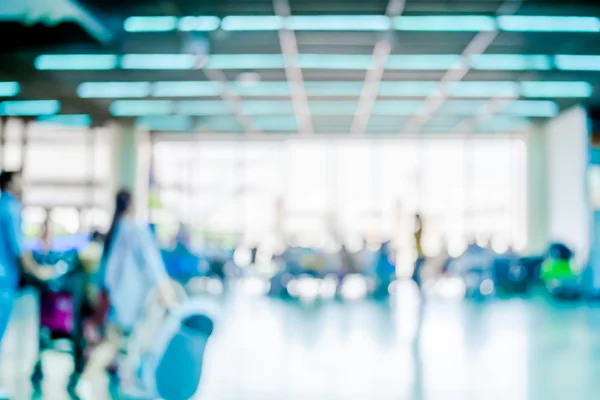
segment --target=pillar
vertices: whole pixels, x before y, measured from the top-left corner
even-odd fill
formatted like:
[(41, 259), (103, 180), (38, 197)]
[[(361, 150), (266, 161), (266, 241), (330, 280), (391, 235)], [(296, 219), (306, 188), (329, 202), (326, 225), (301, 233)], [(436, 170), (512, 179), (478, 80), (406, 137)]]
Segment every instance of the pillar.
[(545, 124), (539, 123), (534, 123), (527, 136), (527, 249), (528, 253), (533, 254), (540, 254), (547, 248), (548, 242), (548, 222), (549, 218), (548, 211), (548, 180), (546, 164), (547, 160), (547, 151), (545, 131)]
[(0, 170), (3, 170), (5, 165), (5, 158), (6, 150), (5, 152), (6, 142), (6, 133), (8, 121), (8, 117), (2, 116), (0, 118)]
[(112, 186), (115, 193), (121, 189), (126, 189), (132, 192), (134, 201), (136, 217), (144, 220), (148, 218), (148, 188), (150, 177), (150, 144), (148, 132), (137, 130), (134, 119), (125, 119), (119, 121), (119, 123), (113, 126), (113, 173)]
[(600, 140), (600, 117), (598, 109), (591, 109), (589, 115), (589, 136), (588, 147), (589, 163), (587, 173), (588, 194), (592, 210), (592, 222), (591, 233), (590, 256), (587, 273), (584, 277), (584, 282), (587, 286), (586, 288), (590, 297), (600, 298)]
[(135, 124), (133, 120), (121, 120), (115, 129), (114, 144), (114, 184), (116, 190), (122, 189), (126, 189), (134, 192), (136, 184), (137, 154)]
[(528, 135), (528, 245), (531, 253), (539, 253), (544, 251), (550, 242), (562, 242), (575, 251), (575, 264), (582, 269), (586, 267), (590, 258), (590, 251), (593, 247), (593, 218), (588, 186), (589, 148), (589, 128), (586, 110), (579, 105), (563, 112), (558, 116), (544, 124), (534, 124)]
[(548, 237), (550, 241), (560, 241), (571, 247), (575, 253), (575, 266), (583, 270), (582, 282), (586, 294), (591, 297), (600, 297), (600, 147), (597, 139), (598, 125), (583, 106), (576, 106), (562, 113), (548, 123), (544, 132), (544, 139), (546, 143), (546, 158), (548, 221)]
[(545, 131), (546, 149), (546, 159), (548, 215), (548, 236), (550, 241), (559, 241), (566, 244), (575, 251), (575, 264), (582, 268), (587, 264), (590, 255), (592, 224), (592, 212), (587, 185), (587, 174), (589, 155), (589, 130), (586, 111), (583, 107), (577, 106), (565, 111), (555, 118), (547, 123)]

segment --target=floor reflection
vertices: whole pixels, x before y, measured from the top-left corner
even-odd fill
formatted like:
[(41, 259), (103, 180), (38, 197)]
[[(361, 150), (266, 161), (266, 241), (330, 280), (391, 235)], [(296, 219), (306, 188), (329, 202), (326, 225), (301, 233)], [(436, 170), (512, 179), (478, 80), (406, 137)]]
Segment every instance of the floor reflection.
[(414, 336), (412, 342), (412, 357), (413, 379), (412, 398), (416, 400), (424, 400), (423, 361), (421, 352), (423, 323), (425, 316), (426, 299), (423, 296), (419, 295), (416, 315), (416, 327)]
[[(220, 299), (222, 316), (206, 356), (206, 368), (198, 398), (202, 400), (267, 400), (294, 399), (395, 400), (509, 399), (513, 400), (584, 399), (596, 398), (600, 392), (600, 309), (594, 305), (557, 305), (539, 297), (513, 300), (494, 300), (483, 303), (421, 298), (413, 286), (402, 284), (389, 302), (357, 301), (343, 303), (334, 301), (309, 304), (285, 302), (238, 292)], [(20, 301), (3, 355), (4, 375), (14, 386), (17, 399), (28, 399), (28, 369), (34, 354), (35, 302), (30, 298)], [(62, 390), (70, 369), (68, 357), (49, 353), (44, 362), (51, 366), (44, 399), (62, 399), (66, 396)]]

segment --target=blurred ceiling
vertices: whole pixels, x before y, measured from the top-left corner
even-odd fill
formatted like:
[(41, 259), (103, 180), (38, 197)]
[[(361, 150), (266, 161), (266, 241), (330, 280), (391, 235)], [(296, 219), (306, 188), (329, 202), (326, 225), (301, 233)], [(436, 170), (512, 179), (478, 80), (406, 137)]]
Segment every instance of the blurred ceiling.
[(161, 1), (121, 0), (6, 0), (0, 7), (0, 53), (0, 114), (26, 116), (67, 124), (102, 124), (114, 118), (134, 118), (149, 129), (171, 131), (312, 133), (385, 134), (467, 132), (505, 132), (525, 129), (531, 120), (548, 118), (577, 103), (596, 103), (600, 92), (600, 1), (482, 0), (168, 0)]

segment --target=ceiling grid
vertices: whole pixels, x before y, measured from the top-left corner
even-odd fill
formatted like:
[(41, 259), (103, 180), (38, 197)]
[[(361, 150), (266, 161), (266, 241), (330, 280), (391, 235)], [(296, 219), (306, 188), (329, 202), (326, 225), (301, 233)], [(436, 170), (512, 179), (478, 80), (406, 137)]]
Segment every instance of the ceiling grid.
[(527, 0), (372, 0), (258, 0), (203, 2), (189, 0), (119, 2), (82, 0), (82, 8), (112, 33), (114, 41), (93, 40), (76, 21), (49, 26), (23, 24), (0, 18), (0, 24), (11, 40), (0, 44), (3, 62), (0, 66), (0, 114), (31, 117), (46, 121), (67, 121), (100, 124), (111, 118), (133, 117), (160, 130), (261, 134), (393, 134), (479, 132), (495, 125), (522, 130), (524, 122), (552, 117), (578, 103), (596, 104), (600, 96), (600, 4), (574, 0), (567, 5)]

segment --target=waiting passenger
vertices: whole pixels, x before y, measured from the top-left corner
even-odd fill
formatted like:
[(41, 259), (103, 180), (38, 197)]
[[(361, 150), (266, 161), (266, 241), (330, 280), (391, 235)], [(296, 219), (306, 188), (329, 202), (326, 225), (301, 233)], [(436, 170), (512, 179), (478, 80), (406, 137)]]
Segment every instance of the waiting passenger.
[(361, 272), (356, 255), (349, 251), (346, 245), (342, 245), (339, 252), (339, 256), (341, 263), (341, 270), (340, 272), (342, 277), (348, 274), (357, 274)]
[(386, 292), (389, 284), (395, 279), (396, 267), (392, 259), (390, 246), (390, 242), (385, 241), (381, 246), (377, 254), (376, 261), (376, 272), (380, 287), (385, 287)]
[(425, 263), (425, 256), (422, 245), (423, 227), (423, 220), (421, 214), (416, 214), (415, 219), (415, 229), (414, 233), (415, 247), (417, 255), (413, 272), (412, 279), (417, 285), (420, 289), (422, 281), (421, 278), (421, 274), (423, 267)]
[(185, 225), (182, 222), (179, 226), (179, 230), (175, 237), (175, 242), (173, 247), (176, 249), (178, 248), (182, 248), (189, 251), (191, 248), (191, 239), (189, 231)]
[(374, 275), (375, 261), (375, 252), (369, 249), (369, 245), (366, 239), (363, 239), (363, 243), (361, 248), (356, 255), (358, 263), (362, 273), (366, 275)]

